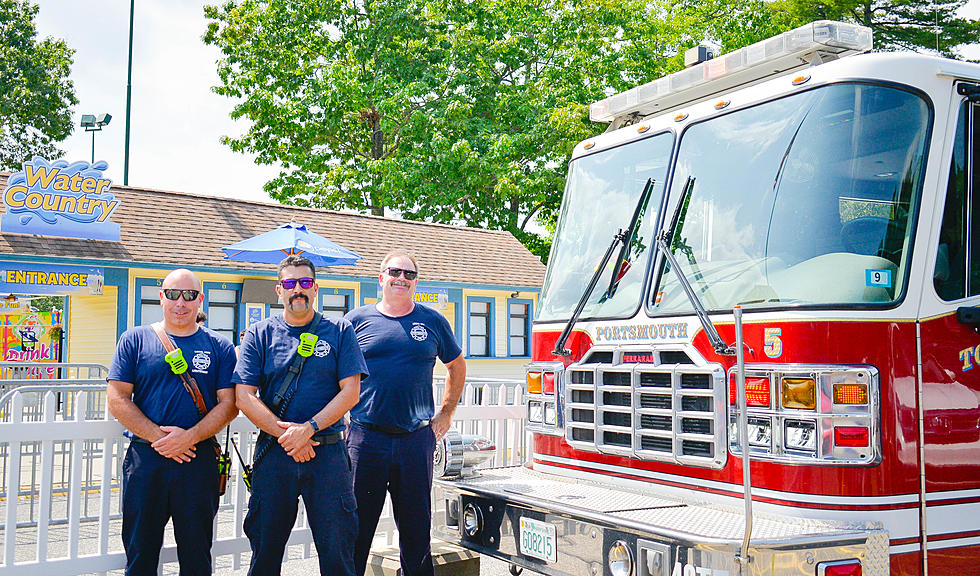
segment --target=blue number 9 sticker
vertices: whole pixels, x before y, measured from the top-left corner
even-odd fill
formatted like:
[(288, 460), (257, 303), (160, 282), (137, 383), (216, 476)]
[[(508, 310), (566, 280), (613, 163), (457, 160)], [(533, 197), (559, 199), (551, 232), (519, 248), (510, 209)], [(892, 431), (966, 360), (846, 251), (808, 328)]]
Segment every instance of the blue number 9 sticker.
[(887, 269), (866, 269), (866, 285), (870, 287), (891, 287), (892, 283), (891, 278), (891, 271)]
[(780, 335), (781, 337), (781, 328), (764, 328), (764, 353), (770, 358), (777, 358), (781, 356), (783, 350)]

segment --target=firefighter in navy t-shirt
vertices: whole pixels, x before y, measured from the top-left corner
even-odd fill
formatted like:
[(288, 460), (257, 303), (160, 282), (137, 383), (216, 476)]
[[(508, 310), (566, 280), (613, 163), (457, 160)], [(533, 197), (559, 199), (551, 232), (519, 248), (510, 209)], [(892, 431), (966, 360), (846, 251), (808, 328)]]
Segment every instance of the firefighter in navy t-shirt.
[(156, 576), (166, 522), (172, 518), (181, 575), (210, 575), (213, 520), (218, 506), (218, 465), (213, 436), (236, 416), (234, 385), (231, 381), (236, 362), (233, 345), (228, 339), (196, 323), (196, 316), (203, 300), (200, 281), (190, 270), (179, 269), (170, 273), (162, 282), (160, 301), (163, 311), (163, 329), (185, 360), (187, 372), (196, 380), (207, 411), (203, 419), (190, 393), (165, 359), (166, 349), (151, 326), (140, 326), (129, 329), (120, 338), (109, 370), (107, 396), (109, 410), (131, 434), (131, 442), (123, 462), (122, 537), (127, 559), (126, 576)]
[[(249, 576), (268, 576), (280, 573), (284, 550), (296, 519), (298, 497), (302, 496), (317, 552), (321, 576), (353, 576), (353, 548), (357, 521), (349, 461), (343, 444), (344, 415), (357, 402), (361, 379), (368, 372), (351, 326), (346, 320), (320, 317), (313, 309), (318, 300), (314, 266), (308, 259), (290, 255), (279, 265), (279, 282), (276, 288), (285, 312), (250, 326), (242, 343), (235, 378), (239, 408), (264, 432), (257, 444), (250, 499), (244, 529), (253, 550)], [(298, 375), (283, 392), (278, 415), (270, 409), (296, 355), (302, 337), (306, 339), (308, 354)], [(319, 316), (315, 331), (311, 328)]]
[[(405, 252), (392, 252), (383, 259), (379, 278), (383, 297), (378, 303), (361, 307), (348, 314), (372, 377), (361, 385), (360, 401), (352, 410), (348, 449), (354, 468), (354, 489), (357, 500), (359, 522), (355, 559), (358, 575), (364, 574), (371, 545), (387, 491), (391, 494), (395, 521), (398, 528), (401, 569), (405, 576), (433, 575), (430, 541), (432, 472), (435, 442), (443, 437), (447, 431), (464, 386), (466, 367), (461, 351), (444, 316), (435, 310), (414, 303), (413, 297), (417, 282), (418, 267), (414, 258)], [(434, 411), (432, 375), (436, 357), (446, 365), (447, 373), (445, 392), (438, 412)]]

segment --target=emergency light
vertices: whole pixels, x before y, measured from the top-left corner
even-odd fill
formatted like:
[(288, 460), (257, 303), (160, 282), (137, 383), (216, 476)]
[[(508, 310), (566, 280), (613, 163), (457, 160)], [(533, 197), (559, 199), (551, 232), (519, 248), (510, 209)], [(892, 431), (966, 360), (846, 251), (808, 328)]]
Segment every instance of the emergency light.
[(618, 118), (634, 114), (645, 116), (700, 99), (740, 86), (756, 82), (776, 74), (825, 61), (868, 51), (872, 46), (872, 32), (870, 28), (854, 24), (831, 21), (817, 21), (706, 61), (648, 83), (611, 96), (590, 105), (590, 119), (594, 122), (612, 122)]

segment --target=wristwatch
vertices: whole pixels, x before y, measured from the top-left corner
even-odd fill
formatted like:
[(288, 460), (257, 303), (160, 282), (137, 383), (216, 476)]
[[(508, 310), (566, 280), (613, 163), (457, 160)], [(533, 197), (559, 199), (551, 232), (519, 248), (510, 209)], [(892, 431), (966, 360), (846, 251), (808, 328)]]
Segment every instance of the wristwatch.
[(315, 419), (311, 418), (308, 422), (312, 427), (315, 435), (317, 433), (321, 430), (320, 429), (318, 425), (315, 420)]

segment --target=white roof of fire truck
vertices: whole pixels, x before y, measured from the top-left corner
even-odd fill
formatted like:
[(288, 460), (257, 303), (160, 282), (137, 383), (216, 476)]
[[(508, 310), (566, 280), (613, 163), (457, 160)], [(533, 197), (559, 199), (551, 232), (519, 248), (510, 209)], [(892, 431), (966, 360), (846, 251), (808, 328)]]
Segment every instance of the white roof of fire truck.
[[(697, 103), (727, 91), (760, 83), (778, 76), (848, 56), (868, 52), (872, 47), (872, 33), (870, 28), (854, 24), (831, 21), (816, 21), (740, 49), (697, 64), (686, 69), (595, 102), (590, 107), (590, 120), (611, 123), (609, 130), (614, 130), (628, 120), (635, 121), (679, 107)], [(980, 78), (980, 67), (968, 63), (936, 58), (931, 58), (941, 65), (937, 75), (976, 79)]]

